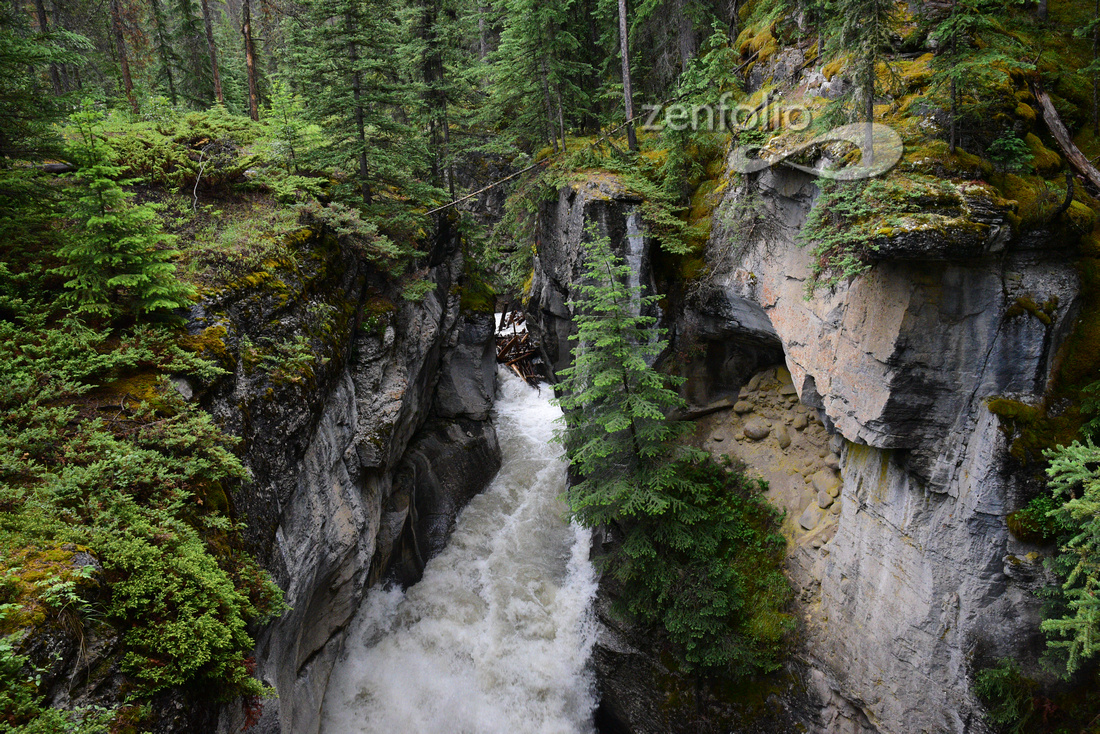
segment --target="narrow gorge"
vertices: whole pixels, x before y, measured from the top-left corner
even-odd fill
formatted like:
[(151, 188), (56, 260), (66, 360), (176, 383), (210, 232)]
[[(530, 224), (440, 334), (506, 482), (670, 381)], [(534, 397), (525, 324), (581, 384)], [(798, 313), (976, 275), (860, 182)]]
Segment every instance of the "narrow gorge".
[(1100, 57), (1100, 0), (660, 0), (604, 2), (430, 0), (14, 0), (0, 8), (0, 734), (1100, 734)]

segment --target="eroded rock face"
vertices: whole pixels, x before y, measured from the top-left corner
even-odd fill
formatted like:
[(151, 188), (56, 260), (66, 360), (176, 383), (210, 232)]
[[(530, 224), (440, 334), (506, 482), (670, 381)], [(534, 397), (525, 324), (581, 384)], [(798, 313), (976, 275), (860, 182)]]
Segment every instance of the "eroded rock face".
[[(462, 316), (451, 288), (462, 268), (460, 250), (447, 240), (433, 254), (429, 276), (438, 286), (419, 303), (405, 301), (351, 253), (332, 240), (317, 239), (296, 266), (211, 296), (193, 314), (192, 329), (211, 342), (234, 373), (200, 396), (204, 405), (231, 432), (242, 437), (243, 458), (254, 479), (232, 498), (247, 523), (250, 543), (283, 591), (292, 609), (259, 633), (257, 641), (258, 676), (278, 690), (279, 698), (266, 701), (258, 731), (311, 734), (318, 731), (318, 716), (333, 661), (341, 649), (344, 630), (368, 585), (380, 579), (391, 566), (423, 564), (431, 554), (430, 544), (417, 550), (417, 540), (429, 537), (437, 545), (450, 529), (448, 518), (490, 479), (499, 463), (499, 448), (489, 419), (496, 369), (484, 356), (493, 352), (491, 316)], [(272, 345), (272, 355), (300, 333), (323, 345), (309, 371), (286, 375), (275, 358), (256, 358), (255, 345)], [(223, 711), (221, 731), (239, 730), (241, 715), (236, 706)], [(478, 470), (457, 478), (459, 454), (478, 465)], [(431, 507), (429, 528), (417, 524), (417, 503)], [(431, 469), (447, 461), (455, 472)]]
[(540, 212), (539, 253), (535, 260), (527, 325), (553, 375), (570, 364), (572, 344), (568, 337), (576, 331), (572, 324), (572, 310), (569, 304), (574, 285), (582, 276), (585, 253), (584, 243), (591, 237), (586, 227), (592, 226), (597, 236), (607, 237), (613, 250), (632, 266), (637, 278), (633, 284), (651, 289), (653, 275), (649, 257), (653, 242), (651, 238), (631, 235), (642, 223), (636, 207), (638, 200), (627, 192), (613, 177), (595, 179), (563, 188), (556, 203), (544, 205)]
[[(796, 172), (767, 172), (729, 195), (727, 204), (753, 191), (771, 223), (765, 238), (731, 243), (732, 231), (717, 229), (711, 239), (714, 279), (690, 305), (710, 315), (756, 310), (778, 337), (802, 404), (819, 408), (818, 414), (842, 440), (840, 501), (828, 504), (833, 482), (815, 473), (811, 479), (821, 501), (808, 505), (803, 528), (839, 506), (835, 535), (820, 547), (796, 544), (788, 565), (799, 590), (807, 628), (806, 657), (816, 673), (823, 708), (860, 710), (871, 732), (971, 732), (984, 730), (979, 706), (970, 689), (971, 657), (977, 649), (990, 656), (1027, 653), (1033, 647), (1039, 605), (1033, 596), (1002, 573), (1006, 554), (1027, 552), (1008, 534), (1003, 517), (1016, 506), (1017, 480), (1006, 467), (1004, 438), (985, 406), (986, 398), (1008, 393), (1028, 398), (1042, 394), (1056, 350), (1076, 316), (1077, 281), (1070, 254), (1042, 237), (1008, 240), (997, 212), (972, 201), (980, 216), (957, 233), (968, 246), (952, 250), (950, 226), (924, 245), (916, 232), (903, 233), (870, 272), (830, 291), (819, 289), (806, 300), (811, 256), (793, 242), (815, 196), (814, 181)], [(1060, 304), (1049, 324), (1012, 306), (1022, 301), (1054, 301)], [(807, 723), (821, 731), (833, 731), (819, 718)]]
[[(955, 212), (930, 228), (906, 227), (881, 243), (877, 262), (867, 274), (806, 297), (812, 257), (794, 241), (818, 192), (813, 179), (801, 173), (774, 169), (730, 186), (708, 245), (709, 280), (690, 289), (672, 324), (675, 351), (695, 356), (677, 367), (687, 376), (688, 415), (709, 426), (700, 440), (714, 453), (741, 453), (778, 487), (768, 494), (789, 512), (783, 530), (792, 541), (787, 562), (807, 632), (795, 662), (808, 703), (788, 690), (785, 708), (810, 732), (980, 732), (986, 729), (970, 682), (975, 656), (1026, 655), (1036, 649), (1038, 602), (1029, 593), (1036, 583), (1028, 573), (1005, 573), (1006, 558), (1025, 557), (1029, 550), (1009, 535), (1003, 518), (1016, 507), (1020, 481), (1007, 467), (1005, 439), (986, 407), (987, 398), (1008, 393), (1027, 400), (1043, 393), (1055, 354), (1076, 317), (1077, 279), (1067, 244), (1035, 232), (1023, 238), (1012, 234), (1001, 203), (963, 187)], [(572, 223), (543, 233), (532, 305), (541, 316), (543, 348), (555, 370), (567, 365), (568, 310), (561, 307), (577, 269), (580, 223), (588, 210), (600, 211), (604, 221), (615, 221), (626, 202), (590, 204), (579, 192), (563, 192), (551, 221)], [(601, 675), (614, 676), (623, 655), (646, 657), (618, 631), (596, 653)], [(729, 210), (750, 199), (762, 223), (746, 241), (730, 220)], [(1046, 320), (1030, 314), (1023, 303), (1058, 303)], [(760, 419), (770, 430), (758, 440), (745, 437), (748, 423)], [(789, 369), (791, 385), (776, 377), (761, 369), (779, 362)], [(821, 448), (799, 464), (811, 434)], [(606, 684), (607, 695), (630, 696), (629, 687)], [(630, 712), (630, 703), (617, 700), (608, 708)]]

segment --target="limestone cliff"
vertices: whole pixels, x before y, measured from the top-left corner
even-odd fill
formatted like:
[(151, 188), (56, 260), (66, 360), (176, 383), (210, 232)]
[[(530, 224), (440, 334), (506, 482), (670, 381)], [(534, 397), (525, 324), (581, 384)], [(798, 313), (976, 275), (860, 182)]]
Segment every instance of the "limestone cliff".
[[(665, 314), (690, 399), (708, 416), (700, 422), (699, 441), (716, 454), (730, 453), (760, 467), (773, 486), (768, 496), (788, 510), (789, 572), (798, 589), (803, 641), (789, 671), (793, 677), (762, 713), (821, 732), (984, 732), (970, 677), (975, 660), (1034, 650), (1038, 610), (1034, 573), (1024, 573), (1008, 560), (1032, 552), (1009, 534), (1003, 518), (1018, 505), (1019, 481), (1007, 463), (1005, 439), (985, 401), (1007, 393), (1026, 400), (1042, 394), (1057, 350), (1075, 319), (1078, 284), (1068, 244), (1038, 231), (1024, 237), (1012, 231), (1007, 213), (980, 191), (967, 192), (958, 204), (963, 212), (921, 232), (899, 231), (879, 244), (878, 261), (868, 273), (806, 297), (813, 262), (795, 238), (818, 194), (814, 179), (799, 172), (773, 169), (746, 179), (730, 177), (707, 248), (708, 276), (688, 286), (674, 313)], [(530, 311), (550, 365), (563, 365), (570, 317), (566, 304), (583, 250), (578, 233), (584, 220), (596, 221), (623, 253), (622, 224), (632, 205), (629, 197), (603, 182), (565, 191), (545, 209)], [(660, 665), (631, 643), (629, 632), (611, 627), (596, 655), (606, 703), (637, 732), (662, 730), (658, 706), (632, 706), (615, 691), (623, 656), (632, 656), (636, 676), (649, 665), (657, 681)], [(1021, 301), (1058, 304), (1045, 320), (1018, 306)], [(762, 227), (744, 228), (735, 223), (748, 200)], [(642, 257), (641, 282), (653, 280)]]
[[(291, 610), (257, 634), (257, 674), (279, 694), (265, 703), (259, 731), (314, 733), (331, 664), (341, 648), (343, 632), (366, 588), (388, 575), (413, 580), (448, 533), (459, 508), (487, 483), (499, 465), (499, 447), (489, 416), (494, 392), (495, 366), (491, 315), (460, 312), (458, 278), (463, 264), (456, 240), (442, 235), (422, 276), (436, 285), (420, 302), (409, 301), (351, 249), (330, 236), (306, 235), (296, 261), (271, 265), (260, 277), (245, 278), (226, 289), (208, 294), (191, 315), (193, 337), (232, 370), (232, 374), (196, 397), (231, 432), (242, 438), (241, 452), (253, 479), (231, 497), (238, 513), (248, 525), (248, 542), (285, 592)], [(231, 706), (222, 714), (222, 730), (239, 730), (241, 713)], [(179, 385), (188, 395), (196, 386)]]

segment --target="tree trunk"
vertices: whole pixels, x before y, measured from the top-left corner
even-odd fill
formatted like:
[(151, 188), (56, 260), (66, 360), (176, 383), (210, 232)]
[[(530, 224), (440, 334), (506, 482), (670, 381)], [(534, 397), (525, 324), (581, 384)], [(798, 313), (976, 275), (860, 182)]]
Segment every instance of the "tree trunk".
[(243, 0), (242, 7), (242, 18), (241, 31), (244, 38), (246, 64), (249, 90), (249, 113), (252, 120), (258, 121), (259, 117), (258, 112), (258, 94), (255, 61), (255, 52), (251, 28), (250, 0)]
[(696, 55), (696, 49), (693, 23), (687, 12), (688, 0), (676, 0), (675, 11), (677, 15), (679, 52), (681, 60), (681, 73), (686, 72), (691, 60)]
[(261, 37), (266, 50), (268, 76), (272, 79), (278, 78), (278, 54), (270, 50), (277, 48), (277, 38), (276, 29), (278, 25), (277, 21), (274, 17), (275, 13), (272, 0), (261, 0)]
[(1049, 97), (1037, 83), (1032, 82), (1032, 91), (1039, 103), (1047, 126), (1069, 163), (1096, 188), (1100, 190), (1100, 173), (1074, 143), (1072, 137), (1062, 121)]
[(488, 5), (479, 5), (478, 10), (479, 51), (479, 60), (484, 61), (489, 53), (488, 33), (486, 17), (490, 9)]
[(730, 0), (729, 3), (730, 12), (729, 29), (729, 34), (731, 42), (736, 41), (739, 34), (739, 0)]
[[(1094, 136), (1100, 136), (1100, 108), (1098, 108), (1098, 75), (1094, 70), (1093, 75), (1092, 92), (1092, 115), (1094, 131)], [(1100, 57), (1100, 0), (1097, 0), (1095, 9), (1094, 20), (1099, 24), (1094, 28), (1093, 41), (1093, 64), (1095, 65)]]
[(172, 72), (167, 36), (168, 30), (164, 21), (163, 10), (159, 0), (152, 0), (153, 17), (156, 28), (155, 41), (164, 71), (165, 77), (169, 92), (169, 97), (173, 107), (178, 106), (178, 97)]
[[(957, 91), (957, 81), (953, 76), (950, 83), (950, 142), (949, 149), (952, 154), (956, 153), (957, 143), (958, 115), (958, 109), (957, 102), (958, 98)], [(951, 45), (951, 58), (953, 63), (958, 64), (958, 32), (952, 34)], [(957, 0), (952, 0), (951, 15), (954, 16), (957, 12)]]
[(1046, 21), (1048, 17), (1048, 0), (1039, 0), (1038, 5), (1038, 9), (1037, 13), (1039, 20)]
[(619, 27), (623, 85), (628, 145), (631, 151), (637, 151), (638, 147), (633, 121), (634, 113), (628, 47), (628, 29), (626, 11), (626, 0), (618, 0)]
[[(44, 35), (49, 33), (48, 18), (44, 2), (44, 0), (35, 0), (35, 5), (38, 24), (40, 33)], [(63, 92), (59, 70), (57, 63), (51, 63), (49, 67), (49, 71), (54, 94), (60, 96)]]
[(212, 15), (209, 6), (209, 0), (201, 0), (201, 7), (203, 18), (206, 38), (212, 71), (214, 90), (216, 101), (220, 104), (224, 104), (224, 99), (222, 89), (215, 42), (213, 32), (213, 26)]
[(555, 153), (559, 151), (553, 112), (553, 106), (550, 94), (549, 81), (549, 76), (545, 56), (541, 60), (541, 74), (547, 117), (547, 140), (552, 143), (552, 148)]
[(560, 132), (562, 151), (564, 152), (567, 150), (566, 145), (566, 134), (564, 124), (564, 118), (562, 98), (559, 84), (555, 82), (554, 86), (557, 105), (559, 132)]
[(873, 166), (874, 140), (873, 127), (874, 115), (875, 73), (876, 58), (871, 54), (865, 61), (865, 83), (864, 87), (865, 99), (865, 148), (866, 158), (860, 162), (864, 166)]
[(125, 93), (134, 113), (138, 113), (139, 109), (133, 95), (133, 85), (122, 28), (119, 0), (110, 0), (109, 6), (111, 18), (112, 33), (119, 59)]
[(957, 110), (957, 87), (956, 80), (952, 79), (950, 85), (950, 142), (949, 149), (952, 154), (956, 153), (957, 143), (958, 113)]
[(361, 195), (365, 205), (369, 205), (372, 199), (372, 195), (369, 183), (369, 172), (366, 153), (365, 116), (361, 100), (362, 90), (360, 71), (358, 67), (358, 51), (356, 41), (357, 21), (352, 13), (348, 12), (345, 16), (349, 32), (350, 39), (348, 47), (348, 57), (351, 64), (352, 74), (352, 87), (358, 146), (358, 154)]

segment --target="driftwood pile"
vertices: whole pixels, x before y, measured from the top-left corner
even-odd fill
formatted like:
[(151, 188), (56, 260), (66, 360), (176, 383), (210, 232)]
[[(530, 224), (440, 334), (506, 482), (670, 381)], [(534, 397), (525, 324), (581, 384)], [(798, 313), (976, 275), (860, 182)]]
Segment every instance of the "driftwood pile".
[(530, 340), (526, 329), (524, 312), (518, 310), (502, 313), (497, 330), (497, 362), (506, 366), (532, 386), (537, 386), (542, 379), (536, 363), (538, 352)]

